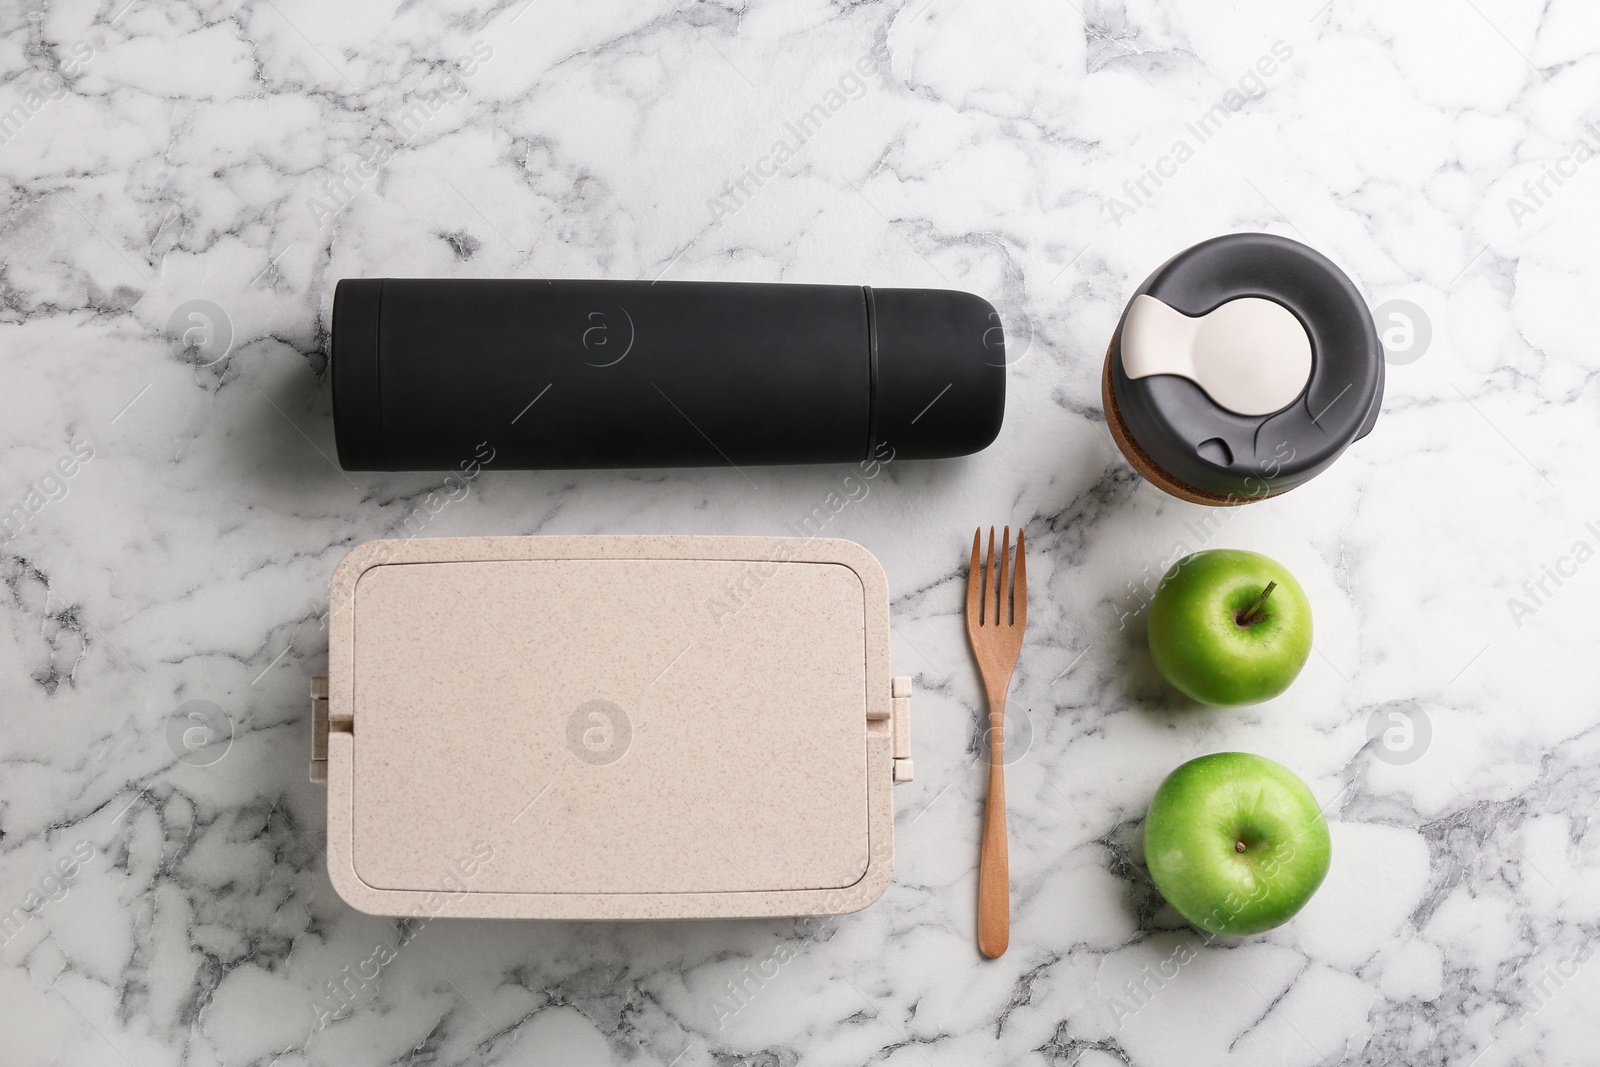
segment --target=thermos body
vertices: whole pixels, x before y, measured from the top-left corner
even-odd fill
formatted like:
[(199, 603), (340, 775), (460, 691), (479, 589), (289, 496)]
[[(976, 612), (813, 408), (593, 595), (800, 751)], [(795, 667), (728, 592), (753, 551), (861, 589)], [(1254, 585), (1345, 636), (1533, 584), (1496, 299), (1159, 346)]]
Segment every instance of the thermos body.
[(1003, 330), (991, 304), (969, 293), (941, 290), (873, 289), (859, 286), (632, 281), (345, 279), (335, 289), (331, 352), (336, 439), (340, 464), (347, 470), (429, 470), (455, 468), (487, 442), (494, 449), (496, 469), (559, 469), (744, 465), (858, 461), (871, 457), (940, 458), (974, 453), (995, 439), (1003, 419), (1006, 375)]

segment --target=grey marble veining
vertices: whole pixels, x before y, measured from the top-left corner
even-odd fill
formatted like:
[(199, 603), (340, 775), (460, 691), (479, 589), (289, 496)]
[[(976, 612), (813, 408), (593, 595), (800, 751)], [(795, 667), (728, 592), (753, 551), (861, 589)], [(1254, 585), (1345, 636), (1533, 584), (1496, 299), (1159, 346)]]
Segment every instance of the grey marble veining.
[[(1581, 0), (1318, 0), (683, 4), (50, 2), (0, 11), (0, 538), (0, 1020), (6, 1064), (574, 1064), (749, 1065), (1592, 1064), (1600, 900), (1597, 588), (1600, 247), (1600, 13)], [(949, 463), (890, 463), (829, 525), (877, 554), (891, 579), (896, 672), (916, 675), (916, 782), (898, 788), (896, 883), (866, 912), (834, 920), (622, 925), (385, 921), (346, 908), (325, 875), (323, 794), (307, 782), (307, 678), (326, 666), (327, 577), (344, 552), (425, 512), (424, 534), (779, 533), (835, 491), (848, 468), (481, 474), (462, 495), (433, 475), (344, 474), (334, 466), (325, 349), (334, 281), (377, 275), (775, 280), (970, 288), (1003, 308), (1016, 359), (1002, 437), (982, 455)], [(1099, 410), (1100, 361), (1124, 300), (1154, 266), (1195, 240), (1248, 228), (1304, 239), (1344, 266), (1376, 308), (1406, 300), (1428, 334), (1392, 365), (1378, 429), (1323, 476), (1282, 498), (1224, 514), (1170, 500), (1137, 479), (1111, 443)], [(1157, 782), (1183, 759), (1229, 748), (1285, 761), (1309, 781), (1333, 821), (1333, 872), (1301, 916), (1261, 938), (1208, 941), (1161, 904), (1142, 869), (1140, 820)], [(1227, 712), (1186, 706), (1155, 677), (1140, 629), (1149, 575), (1175, 554), (1208, 546), (1253, 547), (1285, 562), (1313, 598), (1318, 648), (1297, 685), (1270, 704)], [(1031, 623), (1010, 706), (1013, 945), (994, 963), (975, 952), (982, 697), (959, 617), (971, 529), (1009, 521), (1030, 533)]]

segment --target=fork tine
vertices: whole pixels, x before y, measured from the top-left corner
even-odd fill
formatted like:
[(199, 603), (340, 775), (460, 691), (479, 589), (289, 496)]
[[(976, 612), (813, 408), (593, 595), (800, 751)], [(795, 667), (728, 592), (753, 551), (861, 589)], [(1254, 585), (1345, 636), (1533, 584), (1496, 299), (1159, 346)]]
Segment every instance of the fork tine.
[(994, 546), (995, 531), (991, 525), (988, 544), (986, 572), (986, 583), (984, 593), (984, 614), (983, 621), (984, 625), (995, 625), (996, 619), (994, 605), (996, 601), (996, 566)]
[(1020, 629), (1026, 626), (1027, 600), (1025, 554), (1025, 532), (1019, 528), (1017, 544), (1013, 584), (1011, 592), (1012, 598), (1012, 624)]
[(1010, 550), (1009, 525), (1004, 527), (1003, 541), (999, 558), (999, 574), (995, 589), (995, 625), (1008, 626), (1010, 622), (1008, 601), (1010, 596), (1009, 579), (1009, 564)]
[(983, 572), (980, 562), (981, 526), (975, 530), (969, 571), (966, 607), (966, 614), (970, 625), (981, 621), (981, 609), (983, 601)]

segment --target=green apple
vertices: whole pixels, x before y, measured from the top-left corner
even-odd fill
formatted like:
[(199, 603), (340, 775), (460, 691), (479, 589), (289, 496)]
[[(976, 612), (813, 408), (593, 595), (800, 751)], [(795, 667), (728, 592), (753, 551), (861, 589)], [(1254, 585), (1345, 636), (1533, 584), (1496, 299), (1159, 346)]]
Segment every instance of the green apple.
[(1148, 608), (1147, 632), (1150, 650), (1158, 671), (1176, 688), (1201, 703), (1229, 706), (1256, 703), (1279, 695), (1294, 681), (1307, 660), (1312, 647), (1312, 618), (1309, 603), (1301, 586), (1283, 566), (1266, 556), (1248, 550), (1206, 550), (1180, 559), (1164, 576)]
[(1207, 931), (1230, 936), (1245, 936), (1276, 927), (1297, 913), (1321, 884), (1330, 866), (1331, 843), (1327, 824), (1308, 786), (1288, 768), (1265, 757), (1226, 751), (1191, 760), (1173, 771), (1158, 788), (1147, 813), (1144, 832), (1146, 862), (1157, 890), (1186, 920)]

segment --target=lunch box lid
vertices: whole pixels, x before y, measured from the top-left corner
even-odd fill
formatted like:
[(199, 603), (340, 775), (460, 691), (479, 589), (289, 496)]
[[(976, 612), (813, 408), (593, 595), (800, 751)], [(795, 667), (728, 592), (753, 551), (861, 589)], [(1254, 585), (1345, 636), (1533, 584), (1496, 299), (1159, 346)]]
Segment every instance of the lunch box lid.
[(887, 584), (878, 562), (860, 545), (826, 538), (604, 537), (456, 538), (375, 541), (357, 547), (337, 567), (331, 588), (329, 676), (314, 685), (313, 777), (328, 781), (330, 877), (343, 898), (362, 910), (387, 915), (610, 919), (839, 913), (865, 906), (884, 891), (892, 862), (892, 782), (909, 778), (909, 681), (889, 677)]

